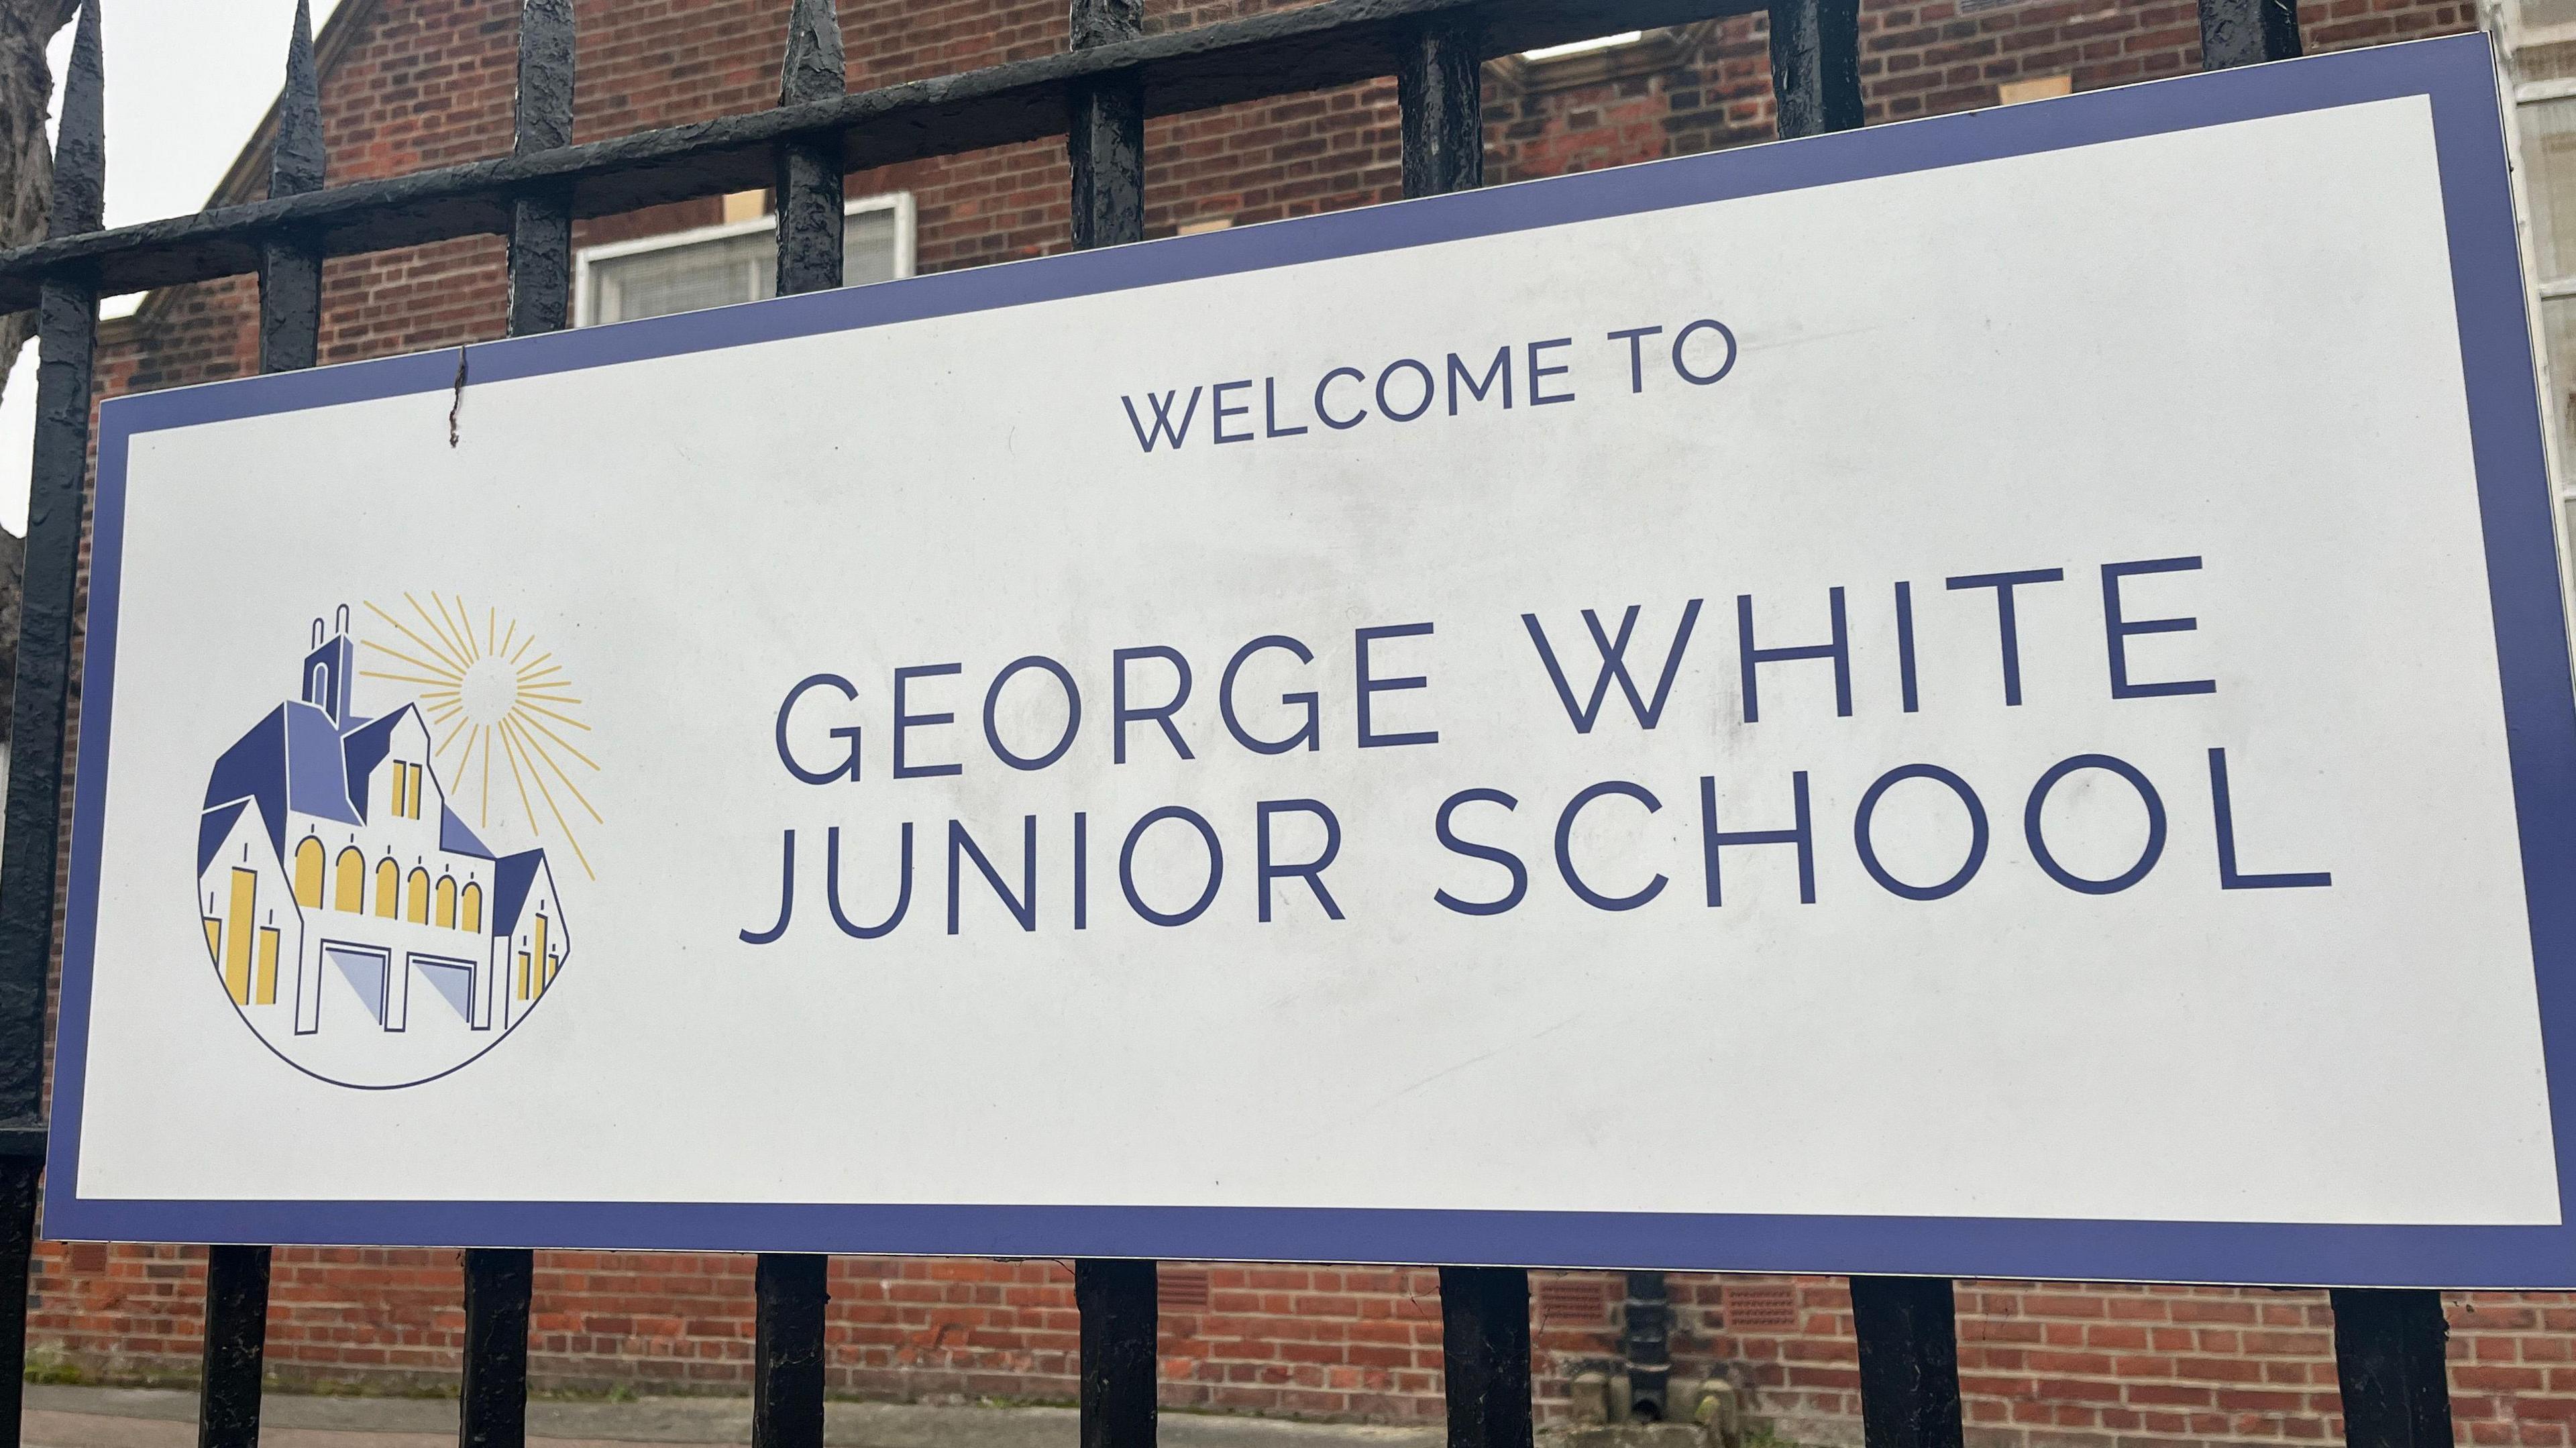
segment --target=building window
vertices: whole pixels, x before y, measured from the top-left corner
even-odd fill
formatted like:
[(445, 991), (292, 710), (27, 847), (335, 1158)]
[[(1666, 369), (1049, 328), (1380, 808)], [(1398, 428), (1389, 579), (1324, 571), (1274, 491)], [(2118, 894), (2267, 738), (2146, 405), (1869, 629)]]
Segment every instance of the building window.
[(1998, 105), (2010, 105), (2034, 100), (2066, 96), (2072, 93), (2072, 74), (2067, 72), (2005, 80), (1998, 83)]
[(1521, 52), (1521, 58), (1527, 61), (1540, 62), (1609, 49), (1638, 42), (1644, 38), (1644, 32), (1639, 29)]
[[(665, 315), (768, 298), (775, 294), (775, 216), (768, 216), (667, 235), (583, 249), (576, 257), (576, 325), (592, 325)], [(855, 285), (911, 276), (914, 258), (914, 212), (911, 194), (898, 192), (858, 199), (847, 203), (844, 239), (844, 285)]]
[(2538, 347), (2553, 494), (2562, 549), (2570, 546), (2570, 445), (2576, 430), (2576, 0), (2487, 0), (2486, 19), (2497, 40), (2503, 82), (2512, 106), (2508, 131)]
[(1573, 89), (1669, 71), (1685, 63), (1714, 31), (1715, 21), (1695, 25), (1623, 32), (1521, 52), (1495, 61), (1489, 74), (1500, 83), (1506, 96)]

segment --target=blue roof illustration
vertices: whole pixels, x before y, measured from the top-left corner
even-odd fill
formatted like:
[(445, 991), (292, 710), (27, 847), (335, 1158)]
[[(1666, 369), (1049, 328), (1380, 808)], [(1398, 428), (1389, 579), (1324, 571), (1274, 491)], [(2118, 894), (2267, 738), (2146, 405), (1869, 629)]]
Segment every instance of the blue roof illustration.
[[(202, 872), (230, 830), (239, 810), (224, 807), (257, 802), (273, 848), (282, 859), (287, 809), (352, 825), (366, 823), (365, 781), (387, 752), (394, 725), (417, 709), (411, 704), (378, 719), (351, 719), (346, 727), (335, 726), (325, 709), (291, 700), (261, 719), (218, 759), (208, 783), (198, 850), (198, 868)], [(492, 851), (450, 810), (442, 808), (441, 847), (450, 852), (492, 860)]]
[(495, 934), (508, 934), (516, 929), (519, 916), (531, 892), (531, 887), (545, 863), (543, 849), (537, 849), (503, 857), (496, 862), (495, 877), (496, 884), (493, 929)]
[(198, 868), (201, 874), (230, 833), (235, 822), (244, 809), (251, 808), (252, 800), (240, 799), (206, 811), (201, 817), (200, 836), (198, 848)]

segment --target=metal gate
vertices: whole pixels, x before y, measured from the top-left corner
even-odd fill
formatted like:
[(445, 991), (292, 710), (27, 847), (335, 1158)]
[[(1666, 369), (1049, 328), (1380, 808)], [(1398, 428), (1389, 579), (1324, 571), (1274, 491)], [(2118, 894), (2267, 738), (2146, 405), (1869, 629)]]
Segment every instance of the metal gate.
[[(1395, 76), (1402, 110), (1402, 190), (1409, 197), (1478, 187), (1484, 162), (1479, 70), (1484, 59), (1612, 33), (1766, 9), (1746, 0), (1333, 0), (1244, 20), (1144, 36), (1141, 0), (1073, 0), (1067, 53), (851, 95), (833, 0), (794, 0), (776, 109), (573, 146), (574, 0), (523, 0), (511, 157), (329, 188), (309, 18), (299, 3), (265, 201), (102, 231), (104, 148), (99, 0), (85, 0), (64, 90), (49, 239), (0, 257), (0, 311), (40, 309), (41, 365), (0, 905), (0, 1300), (25, 1303), (45, 1137), (42, 1104), (62, 811), (63, 754), (92, 400), (92, 366), (99, 297), (256, 272), (263, 372), (315, 365), (324, 259), (491, 233), (508, 237), (510, 336), (567, 326), (574, 219), (774, 185), (781, 295), (840, 286), (845, 172), (1065, 135), (1071, 163), (1072, 245), (1085, 248), (1142, 239), (1145, 119)], [(2337, 1289), (2332, 1297), (2347, 1441), (2370, 1448), (2444, 1448), (2452, 1442), (2442, 1302), (2435, 1291)], [(1852, 1277), (1862, 1399), (1869, 1448), (1959, 1448), (1962, 1438), (1952, 1284), (1939, 1278)], [(1533, 1436), (1528, 1276), (1518, 1268), (1441, 1269), (1449, 1443), (1465, 1448), (1526, 1448)], [(1078, 1261), (1082, 1444), (1142, 1448), (1155, 1438), (1157, 1303), (1153, 1261)], [(766, 1253), (757, 1258), (754, 1443), (761, 1448), (820, 1448), (824, 1424), (826, 1257)], [(524, 1438), (532, 1253), (486, 1248), (464, 1254), (463, 1448), (515, 1448)], [(209, 1248), (199, 1442), (207, 1448), (251, 1448), (258, 1436), (270, 1248), (222, 1244)], [(1862, 124), (1857, 0), (1779, 0), (1767, 7), (1779, 134), (1805, 136)], [(2199, 0), (2204, 66), (2213, 69), (2298, 55), (2296, 0)], [(0, 1448), (18, 1442), (25, 1322), (22, 1309), (0, 1316)]]

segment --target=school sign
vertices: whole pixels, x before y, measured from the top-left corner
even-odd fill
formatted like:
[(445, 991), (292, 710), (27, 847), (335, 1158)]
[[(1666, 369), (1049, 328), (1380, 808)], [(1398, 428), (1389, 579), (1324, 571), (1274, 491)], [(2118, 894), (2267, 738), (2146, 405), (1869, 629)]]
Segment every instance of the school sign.
[(2535, 1287), (2576, 1285), (2566, 1200), (2576, 728), (2514, 235), (2487, 51), (2477, 38), (2388, 48), (1249, 229), (106, 404), (47, 1232), (66, 1237), (1353, 1260)]

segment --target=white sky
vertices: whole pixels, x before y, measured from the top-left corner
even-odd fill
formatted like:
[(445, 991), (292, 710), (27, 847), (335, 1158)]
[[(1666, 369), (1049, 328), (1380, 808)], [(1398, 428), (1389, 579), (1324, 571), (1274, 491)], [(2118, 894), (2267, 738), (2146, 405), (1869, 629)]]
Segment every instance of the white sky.
[[(275, 97), (281, 83), (295, 0), (102, 0), (108, 162), (105, 222), (116, 226), (192, 212), (201, 208)], [(0, 529), (24, 533), (33, 414), (35, 350), (31, 341), (0, 396)], [(51, 51), (57, 88), (68, 61), (72, 31), (67, 27), (56, 39)], [(318, 31), (339, 0), (313, 0), (314, 23)], [(109, 314), (131, 310), (136, 298), (107, 303)]]

